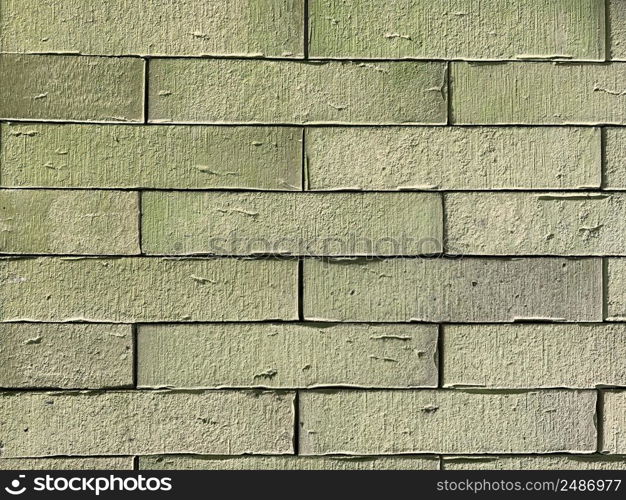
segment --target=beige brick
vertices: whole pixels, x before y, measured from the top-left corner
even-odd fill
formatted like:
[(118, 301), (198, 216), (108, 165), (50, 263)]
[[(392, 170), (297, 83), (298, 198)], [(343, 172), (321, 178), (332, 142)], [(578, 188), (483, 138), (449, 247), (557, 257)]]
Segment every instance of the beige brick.
[(139, 470), (439, 470), (439, 459), (434, 457), (360, 457), (356, 456), (320, 457), (278, 456), (213, 457), (187, 456), (172, 456), (148, 456), (139, 458)]
[(1, 124), (1, 181), (4, 186), (48, 187), (199, 188), (240, 188), (274, 190), (301, 190), (301, 130), (296, 128), (254, 127), (149, 126), (73, 124)]
[(602, 65), (592, 64), (556, 64), (548, 62), (521, 62), (485, 64), (454, 62), (451, 69), (452, 107), (452, 123), (462, 124), (626, 124), (626, 101), (623, 97), (626, 74), (626, 64), (616, 63)]
[(317, 0), (310, 3), (311, 55), (324, 57), (395, 58), (411, 57), (453, 59), (466, 58), (470, 59), (553, 58), (603, 60), (605, 51), (604, 0), (500, 0), (496, 1), (474, 0), (388, 0), (384, 2), (347, 2), (340, 0)]
[(606, 453), (619, 454), (626, 454), (626, 391), (605, 391), (602, 396), (602, 412), (603, 420), (602, 427), (603, 431), (602, 442), (602, 451)]
[(626, 466), (626, 459), (617, 457), (595, 456), (552, 455), (550, 456), (508, 456), (496, 457), (492, 456), (456, 457), (444, 458), (443, 469), (448, 470), (624, 470)]
[(604, 182), (607, 189), (626, 190), (626, 153), (623, 146), (626, 141), (626, 130), (618, 127), (608, 127), (604, 129), (605, 145)]
[(556, 127), (521, 128), (483, 127), (472, 128), (456, 127), (397, 127), (359, 128), (306, 128), (307, 179), (309, 188), (315, 190), (356, 189), (396, 190), (419, 189), (553, 189), (591, 187), (599, 187), (601, 167), (600, 131), (596, 128)]
[(0, 252), (15, 254), (119, 254), (127, 255), (139, 253), (139, 199), (137, 193), (109, 191), (90, 191), (0, 190)]
[(35, 324), (0, 324), (0, 334), (2, 341), (0, 348), (0, 387), (23, 388), (49, 387), (68, 388), (94, 388), (132, 386), (133, 382), (133, 368), (132, 333), (130, 325)]
[(543, 453), (564, 451), (584, 453), (596, 450), (596, 431), (594, 423), (596, 394), (592, 391), (541, 391), (510, 393), (489, 393), (454, 391), (423, 390), (419, 391), (369, 391), (309, 392), (300, 394), (301, 451), (304, 455), (338, 453), (358, 454), (435, 453)]
[(626, 319), (626, 290), (625, 286), (626, 280), (626, 259), (620, 258), (614, 258), (612, 259), (605, 259), (605, 296), (606, 306), (605, 319), (612, 320), (622, 320)]
[(133, 470), (133, 457), (90, 457), (80, 458), (76, 458), (35, 458), (13, 459), (0, 459), (0, 470)]
[(438, 378), (436, 361), (437, 329), (435, 325), (366, 325), (352, 324), (336, 325), (318, 324), (245, 324), (166, 325), (140, 325), (138, 337), (138, 383), (140, 387), (301, 387), (328, 386), (405, 387), (436, 387)]
[(2, 92), (0, 99), (0, 119), (65, 120), (109, 122), (137, 122), (142, 120), (143, 104), (144, 62), (136, 58), (107, 58), (41, 55), (22, 55), (0, 54), (0, 85)]
[(314, 193), (146, 192), (142, 199), (142, 235), (144, 252), (155, 254), (199, 254), (234, 255), (269, 254), (333, 255), (416, 255), (442, 252), (443, 223), (441, 195), (433, 193)]
[(341, 62), (312, 63), (278, 61), (217, 59), (156, 59), (149, 63), (149, 118), (151, 122), (252, 123), (412, 123), (445, 124), (447, 119), (446, 88), (446, 65), (440, 62), (382, 62), (374, 64)]
[(4, 393), (1, 397), (3, 416), (0, 420), (0, 438), (3, 443), (3, 458), (44, 457), (54, 455), (110, 455), (175, 453), (222, 454), (264, 453), (284, 454), (292, 452), (293, 410), (293, 393), (219, 392), (147, 392), (125, 391), (126, 392), (88, 393), (71, 392), (57, 393)]
[(544, 254), (565, 255), (626, 255), (626, 195), (616, 193), (447, 193), (445, 199), (448, 252), (466, 255), (540, 255)]
[(610, 29), (609, 36), (609, 43), (611, 50), (610, 58), (617, 60), (626, 60), (626, 0), (608, 0), (609, 12), (609, 25)]
[(445, 325), (443, 339), (443, 369), (444, 387), (473, 386), (495, 388), (532, 388), (555, 387), (591, 388), (599, 386), (626, 386), (626, 375), (623, 370), (626, 353), (626, 324), (609, 325), (605, 324), (565, 325), (528, 324), (524, 325)]
[(96, 258), (84, 259), (39, 258), (35, 259), (0, 259), (0, 288), (1, 320), (67, 321), (72, 320), (110, 322), (205, 321), (297, 319), (297, 262), (284, 260), (192, 259), (124, 258), (116, 259)]
[(0, 26), (0, 41), (3, 52), (46, 52), (117, 55), (170, 55), (187, 56), (210, 55), (266, 56), (301, 56), (303, 52), (303, 0), (213, 0), (206, 2), (191, 0), (152, 0), (148, 2), (138, 2), (134, 0), (109, 0), (85, 5), (83, 0), (5, 0), (2, 5), (3, 11)]
[(602, 317), (602, 276), (600, 259), (573, 260), (556, 258), (484, 259), (392, 259), (375, 261), (353, 260), (307, 260), (304, 265), (304, 312), (306, 318), (331, 321), (395, 321), (508, 322), (532, 319), (546, 319), (560, 321), (600, 321)]

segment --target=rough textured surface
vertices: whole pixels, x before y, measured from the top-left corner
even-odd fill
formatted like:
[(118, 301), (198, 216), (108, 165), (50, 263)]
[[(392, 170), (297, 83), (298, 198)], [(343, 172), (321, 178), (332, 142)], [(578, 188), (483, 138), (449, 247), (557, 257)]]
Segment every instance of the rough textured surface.
[(49, 52), (115, 55), (186, 55), (301, 56), (303, 49), (303, 1), (297, 0), (214, 0), (205, 3), (192, 0), (152, 0), (148, 2), (138, 2), (134, 0), (110, 0), (90, 4), (88, 9), (82, 0), (3, 0), (0, 27), (0, 47), (5, 52)]
[(608, 0), (609, 12), (611, 58), (618, 60), (626, 60), (626, 0)]
[(293, 128), (253, 127), (221, 128), (215, 127), (179, 126), (80, 125), (35, 124), (0, 124), (0, 180), (3, 186), (18, 187), (54, 187), (191, 188), (245, 188), (271, 190), (301, 190), (301, 130)]
[(272, 324), (257, 324), (157, 325), (140, 327), (138, 337), (138, 386), (143, 387), (274, 387), (354, 386), (373, 387), (437, 387), (437, 327), (433, 325), (384, 325)]
[(448, 251), (459, 254), (490, 255), (626, 255), (626, 195), (617, 193), (447, 193), (445, 197)]
[(336, 457), (253, 456), (241, 457), (230, 457), (166, 456), (148, 456), (139, 458), (139, 469), (144, 470), (439, 470), (439, 459), (434, 457), (350, 457), (346, 456)]
[(66, 458), (0, 459), (0, 470), (133, 470), (133, 457), (86, 457), (84, 458)]
[(141, 59), (121, 58), (107, 58), (43, 55), (18, 55), (0, 54), (0, 85), (2, 92), (0, 99), (0, 119), (62, 120), (117, 122), (136, 122), (142, 120), (143, 104), (144, 63)]
[(145, 252), (152, 254), (192, 254), (243, 255), (266, 254), (330, 255), (422, 255), (442, 252), (443, 243), (443, 221), (441, 196), (434, 193), (243, 193), (150, 192), (143, 195), (142, 246)]
[(310, 6), (310, 50), (313, 57), (403, 58), (411, 57), (457, 59), (461, 58), (476, 59), (547, 58), (604, 60), (604, 0), (501, 0), (495, 1), (475, 0), (388, 0), (384, 2), (347, 2), (343, 0), (314, 0)]
[(332, 321), (411, 321), (506, 322), (535, 319), (559, 321), (600, 321), (602, 317), (601, 263), (599, 259), (572, 260), (555, 258), (525, 259), (393, 259), (374, 261), (344, 260), (306, 260), (304, 267), (304, 318)]
[(0, 259), (0, 320), (5, 321), (25, 320), (46, 321), (66, 321), (70, 320), (112, 322), (198, 321), (229, 321), (284, 319), (297, 318), (296, 262), (284, 260), (190, 259), (185, 260), (152, 258), (87, 259), (38, 258), (34, 259)]
[(605, 391), (602, 396), (603, 404), (603, 424), (602, 449), (605, 453), (622, 454), (626, 454), (626, 434), (623, 429), (626, 429), (626, 391)]
[(539, 456), (475, 457), (456, 457), (444, 458), (443, 470), (624, 470), (626, 466), (626, 458), (614, 458), (603, 456), (577, 456), (555, 455), (553, 456)]
[(323, 63), (308, 63), (291, 61), (158, 59), (151, 62), (149, 68), (149, 118), (151, 122), (260, 123), (416, 123), (445, 124), (447, 111), (446, 96), (446, 65), (438, 62), (366, 63), (333, 62)]
[(626, 259), (622, 258), (614, 258), (612, 259), (605, 259), (605, 298), (606, 304), (605, 319), (612, 320), (626, 320)]
[(607, 189), (626, 190), (626, 151), (623, 146), (626, 142), (626, 130), (619, 127), (608, 127), (604, 129), (605, 145), (604, 180)]
[(4, 415), (0, 420), (0, 438), (3, 441), (3, 457), (42, 457), (54, 455), (109, 455), (175, 453), (220, 454), (267, 453), (290, 453), (292, 449), (293, 394), (239, 391), (215, 392), (142, 392), (129, 391), (125, 392), (89, 393), (66, 392), (58, 393), (5, 393), (0, 396)]
[(608, 325), (591, 324), (581, 325), (564, 325), (530, 324), (526, 325), (444, 325), (443, 330), (443, 382), (445, 387), (470, 386), (494, 388), (532, 388), (555, 387), (592, 388), (599, 386), (626, 386), (626, 374), (624, 370), (624, 360), (626, 356), (626, 324)]
[(596, 128), (555, 128), (551, 127), (521, 128), (482, 127), (476, 128), (446, 127), (395, 127), (365, 128), (306, 128), (306, 151), (308, 188), (316, 190), (355, 189), (398, 190), (419, 189), (474, 189), (478, 190), (501, 189), (550, 189), (599, 187), (601, 168), (600, 130)]
[(559, 64), (544, 62), (478, 64), (474, 63), (454, 62), (451, 68), (452, 104), (452, 123), (459, 124), (626, 124), (626, 85), (626, 64), (616, 63), (602, 65), (592, 64)]
[(66, 389), (124, 387), (133, 386), (133, 347), (131, 325), (32, 324), (0, 324), (0, 335), (2, 339), (0, 346), (0, 387), (9, 388), (62, 388)]
[(0, 252), (14, 254), (116, 254), (127, 255), (139, 253), (139, 198), (137, 193), (109, 191), (92, 191), (0, 190)]
[(423, 390), (419, 391), (374, 391), (308, 392), (300, 395), (301, 452), (306, 455), (336, 453), (361, 454), (386, 454), (420, 452), (432, 453), (490, 453), (593, 452), (596, 447), (596, 434), (594, 422), (596, 395), (594, 391), (542, 391), (488, 394), (477, 392)]

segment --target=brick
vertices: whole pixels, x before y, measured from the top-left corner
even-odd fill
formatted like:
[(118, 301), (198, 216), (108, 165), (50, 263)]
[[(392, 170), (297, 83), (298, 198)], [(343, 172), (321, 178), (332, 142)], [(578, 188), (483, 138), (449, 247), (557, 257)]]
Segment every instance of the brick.
[(194, 392), (112, 392), (102, 393), (81, 393), (73, 392), (51, 393), (5, 393), (0, 396), (4, 415), (0, 421), (0, 437), (3, 443), (3, 458), (44, 457), (55, 455), (124, 455), (171, 453), (226, 454), (263, 453), (283, 454), (292, 452), (293, 408), (293, 393), (226, 392), (222, 391)]
[(194, 254), (239, 255), (266, 254), (342, 255), (415, 255), (442, 252), (443, 228), (442, 203), (440, 195), (433, 193), (316, 193), (146, 192), (142, 199), (142, 229), (143, 249), (150, 254)]
[(445, 325), (443, 337), (443, 378), (445, 387), (468, 386), (495, 388), (534, 388), (557, 387), (588, 388), (603, 386), (626, 386), (626, 376), (623, 370), (623, 361), (626, 354), (626, 324), (596, 324), (574, 325), (522, 324), (516, 325)]
[(505, 63), (485, 64), (454, 62), (451, 69), (452, 107), (452, 122), (458, 124), (626, 124), (626, 101), (623, 97), (626, 74), (626, 64), (614, 63), (601, 65), (593, 64), (557, 64), (545, 62)]
[(439, 459), (435, 457), (365, 457), (354, 456), (320, 457), (272, 456), (251, 456), (239, 457), (235, 456), (227, 457), (173, 456), (153, 456), (139, 457), (139, 470), (439, 470)]
[(25, 324), (0, 324), (0, 331), (3, 341), (0, 345), (0, 387), (15, 388), (48, 388), (52, 387), (68, 389), (117, 387), (130, 387), (133, 383), (133, 347), (131, 325), (35, 324)]
[(605, 147), (604, 177), (605, 189), (626, 190), (626, 151), (624, 151), (623, 145), (626, 140), (626, 130), (616, 127), (608, 127), (604, 129)]
[(300, 394), (301, 453), (305, 455), (335, 453), (364, 454), (429, 453), (543, 453), (564, 451), (582, 453), (596, 451), (596, 431), (594, 423), (596, 394), (592, 391), (541, 391), (510, 393), (489, 393), (453, 391), (422, 390), (418, 391), (345, 391), (329, 393), (307, 392)]
[(614, 258), (612, 259), (605, 259), (605, 296), (606, 306), (605, 319), (612, 320), (621, 320), (626, 319), (626, 295), (625, 291), (626, 275), (626, 260), (622, 258)]
[(401, 58), (405, 57), (455, 59), (565, 58), (597, 60), (604, 60), (605, 25), (604, 2), (600, 0), (559, 0), (548, 2), (541, 0), (507, 0), (495, 2), (482, 0), (450, 0), (446, 1), (394, 0), (383, 2), (348, 2), (337, 0), (313, 1), (310, 6), (310, 52), (315, 57)]
[(107, 58), (41, 55), (24, 55), (0, 54), (0, 86), (3, 90), (3, 96), (0, 100), (0, 119), (49, 120), (64, 120), (110, 122), (137, 122), (143, 119), (143, 102), (144, 60), (133, 58)]
[(414, 123), (445, 124), (447, 120), (446, 87), (446, 64), (439, 62), (426, 62), (356, 63), (344, 62), (310, 63), (287, 61), (240, 60), (224, 59), (154, 59), (149, 65), (149, 121), (154, 122), (246, 123)]
[(297, 262), (284, 260), (193, 259), (123, 258), (116, 259), (96, 258), (80, 259), (39, 258), (35, 259), (0, 259), (0, 300), (2, 321), (30, 320), (41, 321), (159, 322), (164, 321), (235, 321), (297, 318)]
[(540, 255), (544, 254), (565, 255), (626, 255), (626, 195), (617, 193), (448, 193), (445, 198), (448, 251), (465, 255)]
[(585, 456), (552, 455), (550, 456), (511, 456), (495, 457), (491, 456), (459, 457), (444, 457), (443, 469), (448, 470), (623, 470), (626, 466), (625, 458), (611, 457)]
[(602, 444), (602, 451), (605, 453), (626, 454), (626, 391), (605, 391), (602, 396), (602, 411), (603, 423), (601, 428), (603, 429)]
[(359, 128), (306, 128), (306, 148), (308, 188), (315, 190), (358, 189), (391, 190), (424, 189), (469, 189), (478, 190), (501, 189), (570, 189), (600, 186), (601, 159), (600, 132), (598, 128), (552, 127), (523, 128), (481, 127), (474, 128), (454, 127), (401, 127)]
[(626, 0), (608, 0), (609, 14), (609, 24), (610, 28), (609, 37), (609, 44), (611, 48), (611, 59), (618, 60), (626, 60)]
[(262, 56), (303, 56), (303, 1), (296, 0), (222, 0), (207, 2), (198, 2), (194, 0), (158, 0), (142, 3), (131, 0), (109, 0), (86, 7), (82, 0), (5, 0), (3, 4), (0, 40), (3, 52), (21, 52), (70, 53), (116, 55), (167, 55), (188, 56), (211, 55)]
[(0, 252), (15, 254), (119, 254), (127, 255), (139, 253), (139, 201), (137, 193), (109, 191), (9, 190), (0, 190)]
[(0, 470), (133, 470), (133, 457), (90, 457), (78, 458), (35, 458), (13, 459), (0, 459)]
[(324, 386), (410, 387), (436, 387), (438, 378), (436, 365), (437, 329), (436, 325), (371, 325), (349, 324), (345, 325), (309, 324), (245, 324), (164, 325), (141, 325), (138, 336), (138, 383), (140, 387), (267, 387), (286, 388)]
[(58, 187), (187, 188), (239, 188), (273, 190), (301, 190), (301, 130), (296, 128), (249, 127), (151, 126), (62, 124), (1, 124), (1, 180), (3, 185), (19, 187)]
[(331, 321), (394, 321), (507, 322), (534, 319), (562, 321), (601, 321), (602, 306), (601, 265), (600, 259), (573, 260), (556, 258), (484, 259), (391, 259), (374, 261), (354, 260), (307, 260), (304, 265), (304, 318)]

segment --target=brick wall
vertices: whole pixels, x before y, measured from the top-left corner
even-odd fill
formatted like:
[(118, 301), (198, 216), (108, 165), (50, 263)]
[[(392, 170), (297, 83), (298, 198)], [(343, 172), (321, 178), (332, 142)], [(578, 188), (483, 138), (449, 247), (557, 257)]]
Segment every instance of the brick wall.
[(0, 0), (0, 388), (0, 468), (326, 468), (337, 469), (624, 468), (626, 457), (626, 132), (626, 0), (228, 0)]

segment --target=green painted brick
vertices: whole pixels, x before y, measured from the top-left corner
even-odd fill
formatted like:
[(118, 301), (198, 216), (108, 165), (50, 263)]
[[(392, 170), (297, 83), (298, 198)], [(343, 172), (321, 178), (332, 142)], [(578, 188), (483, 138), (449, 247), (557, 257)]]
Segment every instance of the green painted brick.
[(596, 450), (596, 429), (594, 423), (596, 396), (595, 391), (541, 391), (510, 393), (489, 393), (454, 391), (423, 390), (419, 391), (373, 391), (305, 392), (300, 394), (299, 405), (301, 455), (343, 453), (354, 454), (441, 453), (542, 453), (555, 452), (588, 453)]
[(524, 320), (583, 321), (600, 321), (602, 317), (602, 272), (600, 259), (527, 258), (511, 259), (390, 259), (374, 261), (356, 260), (307, 260), (304, 264), (304, 313), (306, 319), (332, 321), (359, 321), (508, 322)]
[(626, 152), (623, 146), (626, 140), (626, 130), (618, 127), (608, 127), (604, 129), (605, 147), (604, 177), (606, 189), (626, 190)]
[(444, 457), (443, 469), (448, 470), (623, 470), (626, 466), (626, 460), (622, 457), (608, 457), (564, 455), (547, 455), (545, 456), (506, 456), (498, 457), (490, 456)]
[(626, 102), (624, 98), (626, 74), (626, 64), (620, 63), (602, 64), (587, 64), (536, 62), (519, 62), (486, 64), (454, 62), (451, 70), (452, 106), (452, 123), (462, 124), (626, 124)]
[(316, 0), (310, 3), (310, 54), (315, 57), (366, 58), (407, 58), (473, 59), (550, 58), (604, 60), (605, 51), (604, 0), (497, 0), (389, 0), (385, 2), (347, 2), (343, 0)]
[(0, 252), (15, 254), (136, 254), (140, 253), (139, 242), (139, 199), (137, 193), (108, 191), (10, 190), (2, 189), (0, 193)]
[(222, 457), (178, 456), (153, 456), (139, 457), (139, 470), (439, 470), (439, 459), (434, 457), (374, 457), (344, 456), (332, 457), (268, 456)]
[(556, 127), (519, 128), (485, 127), (470, 128), (460, 127), (397, 127), (359, 128), (306, 128), (307, 181), (309, 189), (318, 190), (356, 189), (397, 190), (424, 189), (471, 189), (478, 190), (501, 189), (569, 189), (600, 186), (601, 158), (600, 130), (596, 128)]
[(2, 90), (0, 101), (0, 119), (93, 121), (100, 122), (137, 122), (142, 120), (143, 104), (144, 62), (137, 58), (107, 58), (43, 55), (22, 55), (0, 54), (0, 86)]
[(445, 196), (447, 240), (450, 249), (459, 254), (490, 255), (622, 255), (626, 254), (626, 196), (621, 193), (448, 193)]
[(0, 387), (13, 388), (61, 388), (66, 389), (128, 387), (133, 385), (133, 346), (131, 325), (36, 324), (0, 324), (0, 333), (3, 340), (0, 346)]
[(101, 258), (71, 259), (42, 257), (34, 259), (0, 259), (0, 317), (2, 321), (30, 320), (39, 321), (155, 322), (164, 321), (241, 321), (246, 320), (297, 319), (297, 262), (284, 260), (193, 259), (125, 258), (111, 259)]
[(605, 259), (605, 298), (606, 304), (605, 319), (612, 320), (626, 320), (626, 259), (622, 258), (609, 258)]
[(545, 324), (528, 324), (524, 325), (445, 325), (443, 336), (443, 382), (445, 387), (468, 386), (495, 388), (546, 388), (553, 387), (592, 388), (602, 386), (626, 386), (626, 375), (623, 368), (626, 355), (626, 324), (549, 325)]
[(443, 235), (442, 201), (440, 195), (433, 193), (316, 193), (148, 192), (142, 196), (142, 235), (144, 252), (155, 254), (184, 254), (205, 253), (221, 255), (280, 254), (328, 255), (415, 255), (441, 252)]
[(0, 46), (4, 52), (50, 52), (113, 55), (170, 55), (187, 56), (210, 55), (269, 56), (301, 56), (303, 52), (303, 2), (298, 0), (213, 0), (204, 3), (193, 0), (153, 0), (149, 2), (137, 2), (133, 0), (110, 0), (90, 4), (88, 8), (82, 0), (5, 0), (2, 4), (2, 14), (0, 25)]
[(287, 388), (324, 386), (415, 387), (436, 387), (438, 378), (436, 361), (437, 339), (437, 327), (433, 325), (380, 325), (274, 324), (257, 324), (153, 325), (140, 325), (138, 337), (138, 387), (279, 387)]
[(139, 126), (134, 125), (36, 124), (0, 124), (0, 179), (3, 186), (26, 187), (82, 187), (163, 188), (239, 188), (273, 190), (301, 190), (301, 130), (296, 128), (259, 127)]
[(609, 42), (611, 50), (611, 58), (617, 60), (626, 60), (626, 0), (608, 0), (609, 12), (609, 25), (610, 27)]
[(602, 413), (603, 420), (601, 429), (603, 430), (602, 443), (602, 450), (604, 453), (621, 454), (626, 454), (626, 391), (605, 391), (602, 396), (602, 404), (603, 408)]
[(78, 457), (74, 458), (30, 458), (0, 459), (0, 470), (133, 470), (133, 457)]
[(253, 453), (284, 454), (292, 452), (293, 415), (293, 394), (238, 391), (177, 392), (157, 391), (142, 392), (132, 391), (113, 392), (7, 393), (0, 395), (4, 417), (0, 423), (0, 438), (3, 444), (3, 458), (44, 457), (58, 455), (128, 455), (170, 453), (235, 454)]
[(289, 61), (236, 60), (228, 59), (154, 59), (149, 64), (149, 122), (252, 123), (414, 123), (445, 124), (447, 119), (446, 88), (446, 64), (439, 62), (382, 62), (373, 64), (344, 62), (309, 63)]

